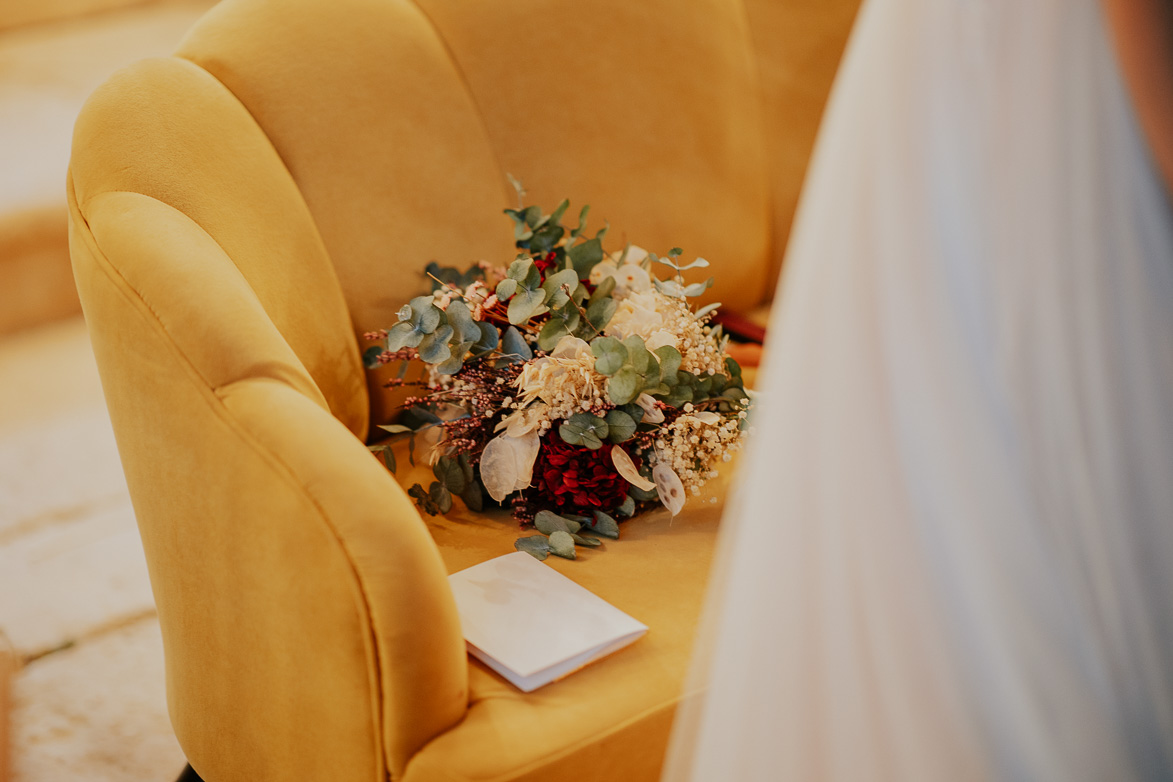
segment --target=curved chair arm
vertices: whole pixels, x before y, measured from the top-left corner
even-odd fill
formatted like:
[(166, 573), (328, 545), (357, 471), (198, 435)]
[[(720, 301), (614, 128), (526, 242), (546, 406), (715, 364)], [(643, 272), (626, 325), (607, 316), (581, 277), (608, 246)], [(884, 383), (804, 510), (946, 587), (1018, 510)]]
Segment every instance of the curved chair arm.
[(71, 246), (78, 283), (150, 568), (166, 651), (169, 705), (176, 733), (194, 768), (210, 780), (379, 780), (398, 775), (415, 750), (462, 719), (467, 707), (467, 665), (458, 620), (437, 549), (407, 497), (357, 438), (328, 412), (324, 400), (236, 267), (210, 235), (175, 208), (138, 193), (104, 192), (78, 206), (71, 187)]

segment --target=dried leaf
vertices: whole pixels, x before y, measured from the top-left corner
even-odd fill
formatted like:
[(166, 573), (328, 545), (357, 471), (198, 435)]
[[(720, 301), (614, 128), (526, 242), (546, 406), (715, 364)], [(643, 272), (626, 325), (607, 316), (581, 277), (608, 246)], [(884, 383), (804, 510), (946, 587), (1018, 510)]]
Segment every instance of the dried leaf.
[(495, 501), (500, 502), (512, 492), (529, 486), (532, 480), (532, 470), (541, 444), (536, 432), (531, 432), (521, 437), (512, 437), (508, 433), (502, 434), (489, 441), (481, 455), (481, 479), (486, 490)]
[(649, 395), (645, 393), (641, 393), (636, 399), (634, 403), (644, 410), (644, 417), (643, 421), (649, 423), (662, 423), (665, 419), (662, 410), (656, 405), (656, 401)]
[(646, 491), (656, 488), (657, 484), (650, 481), (640, 475), (629, 454), (621, 446), (617, 445), (611, 449), (611, 457), (616, 469), (623, 478), (633, 485)]
[(653, 467), (653, 478), (655, 482), (655, 487), (663, 504), (670, 512), (672, 516), (678, 515), (683, 507), (686, 498), (683, 484), (678, 476), (667, 463), (662, 462)]

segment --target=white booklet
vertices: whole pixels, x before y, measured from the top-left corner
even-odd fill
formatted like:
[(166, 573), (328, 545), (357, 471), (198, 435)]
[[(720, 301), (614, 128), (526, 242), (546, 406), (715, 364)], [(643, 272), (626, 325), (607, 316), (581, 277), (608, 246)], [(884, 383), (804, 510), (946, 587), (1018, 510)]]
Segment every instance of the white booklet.
[(516, 552), (483, 562), (449, 576), (469, 652), (524, 692), (530, 692), (634, 642), (648, 631), (646, 626), (525, 552)]

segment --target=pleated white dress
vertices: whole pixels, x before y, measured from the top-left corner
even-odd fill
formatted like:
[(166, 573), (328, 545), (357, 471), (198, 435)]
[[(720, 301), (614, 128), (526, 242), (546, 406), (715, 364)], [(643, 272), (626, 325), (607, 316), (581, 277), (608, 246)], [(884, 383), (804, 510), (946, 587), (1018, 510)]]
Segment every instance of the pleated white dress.
[(754, 432), (724, 525), (693, 679), (709, 693), (686, 702), (679, 714), (664, 779), (829, 782), (868, 780), (1170, 780), (1173, 768), (1173, 213), (1139, 128), (1096, 0), (865, 0), (826, 113), (801, 205), (770, 331)]

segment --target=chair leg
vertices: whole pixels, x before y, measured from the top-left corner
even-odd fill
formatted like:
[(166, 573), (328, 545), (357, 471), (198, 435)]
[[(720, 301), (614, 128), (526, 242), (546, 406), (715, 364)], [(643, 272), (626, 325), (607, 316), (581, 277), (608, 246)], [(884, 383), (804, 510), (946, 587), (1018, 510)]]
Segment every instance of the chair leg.
[(184, 770), (181, 773), (176, 782), (204, 782), (202, 779), (189, 764), (185, 766)]

